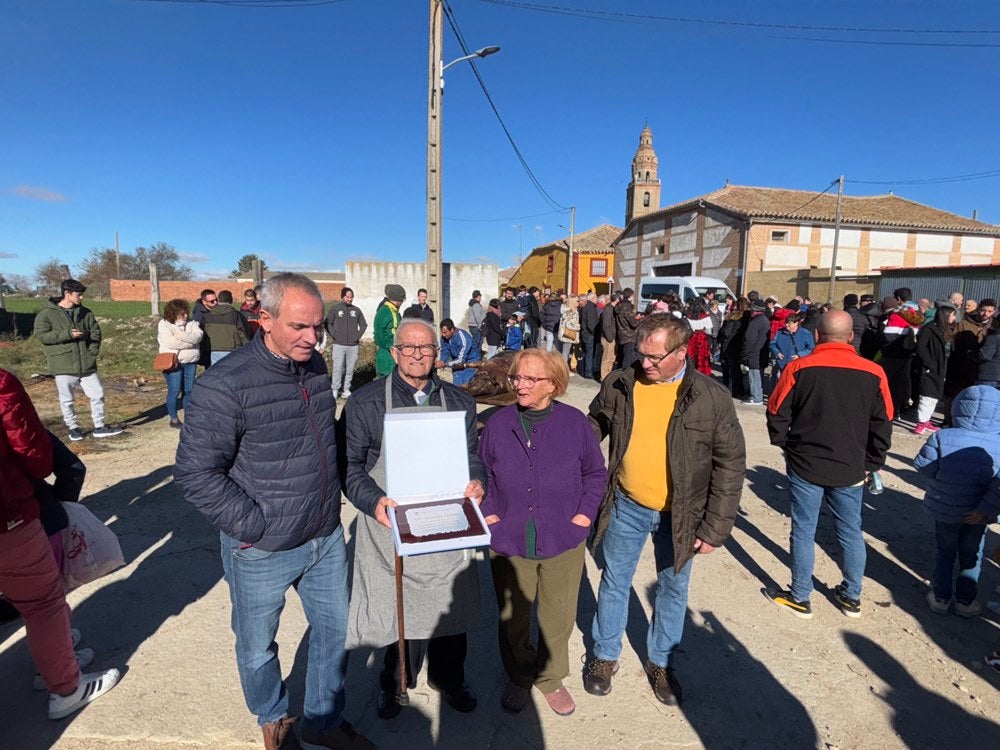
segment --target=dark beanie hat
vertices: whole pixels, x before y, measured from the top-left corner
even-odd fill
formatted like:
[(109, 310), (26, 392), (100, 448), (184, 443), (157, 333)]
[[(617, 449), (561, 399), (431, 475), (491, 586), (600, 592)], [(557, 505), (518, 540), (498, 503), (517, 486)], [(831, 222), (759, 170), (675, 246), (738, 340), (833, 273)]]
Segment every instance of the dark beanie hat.
[(845, 295), (843, 302), (845, 306), (855, 306), (859, 304), (859, 299), (858, 295), (852, 293)]
[(751, 309), (756, 312), (766, 310), (766, 302), (757, 297), (751, 301)]
[(384, 293), (385, 297), (391, 301), (398, 302), (405, 300), (406, 296), (404, 288), (399, 284), (385, 284)]

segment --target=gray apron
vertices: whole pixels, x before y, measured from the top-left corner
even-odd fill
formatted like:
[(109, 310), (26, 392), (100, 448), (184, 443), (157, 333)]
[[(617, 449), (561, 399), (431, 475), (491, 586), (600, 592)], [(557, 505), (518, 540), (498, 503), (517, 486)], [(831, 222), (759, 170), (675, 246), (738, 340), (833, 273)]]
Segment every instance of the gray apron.
[[(418, 640), (466, 632), (478, 625), (480, 618), (480, 593), (475, 550), (459, 550), (406, 557), (403, 564), (404, 623), (406, 639)], [(354, 567), (346, 648), (351, 649), (364, 646), (377, 648), (398, 642), (396, 613), (395, 552), (391, 531), (365, 513), (358, 513), (356, 526)], [(443, 390), (440, 407), (420, 406), (393, 408), (391, 374), (385, 378), (386, 414), (448, 410)], [(369, 474), (381, 488), (386, 488), (384, 449)]]

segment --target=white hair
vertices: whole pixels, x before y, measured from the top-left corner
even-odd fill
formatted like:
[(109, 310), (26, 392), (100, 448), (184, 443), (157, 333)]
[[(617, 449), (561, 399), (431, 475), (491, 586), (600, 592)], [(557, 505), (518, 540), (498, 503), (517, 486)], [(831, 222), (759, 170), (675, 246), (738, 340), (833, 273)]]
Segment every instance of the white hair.
[(266, 280), (262, 286), (259, 297), (261, 309), (267, 311), (276, 319), (280, 313), (280, 308), (284, 295), (288, 289), (294, 288), (314, 296), (322, 302), (322, 295), (316, 283), (304, 275), (287, 272), (283, 272), (275, 275)]
[(403, 331), (405, 327), (416, 326), (423, 326), (426, 330), (430, 332), (432, 342), (437, 343), (438, 337), (438, 331), (432, 325), (422, 318), (401, 318), (394, 336), (393, 344), (397, 345), (400, 343)]

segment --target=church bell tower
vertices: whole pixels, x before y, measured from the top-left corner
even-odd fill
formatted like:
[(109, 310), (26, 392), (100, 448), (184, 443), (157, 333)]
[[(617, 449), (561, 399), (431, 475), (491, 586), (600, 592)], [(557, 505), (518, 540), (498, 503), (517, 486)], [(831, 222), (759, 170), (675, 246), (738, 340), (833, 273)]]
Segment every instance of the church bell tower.
[(649, 214), (659, 210), (661, 185), (658, 175), (658, 160), (652, 145), (652, 133), (647, 124), (640, 133), (640, 143), (632, 162), (632, 178), (627, 190), (625, 222), (627, 226), (634, 218)]

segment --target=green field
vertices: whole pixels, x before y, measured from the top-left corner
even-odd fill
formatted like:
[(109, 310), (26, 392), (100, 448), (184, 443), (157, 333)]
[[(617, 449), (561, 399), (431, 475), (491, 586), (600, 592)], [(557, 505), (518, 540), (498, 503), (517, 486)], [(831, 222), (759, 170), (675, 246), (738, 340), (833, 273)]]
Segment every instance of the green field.
[[(97, 317), (101, 318), (118, 319), (146, 317), (151, 315), (150, 302), (124, 301), (105, 301), (91, 300), (84, 298), (84, 306), (92, 310)], [(26, 313), (37, 312), (43, 308), (47, 301), (44, 297), (29, 298), (25, 297), (10, 296), (5, 298), (5, 306), (8, 311), (18, 313)], [(161, 311), (165, 303), (161, 302)]]

